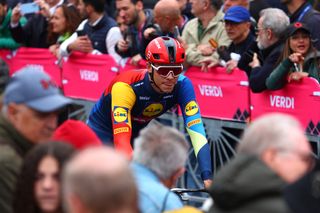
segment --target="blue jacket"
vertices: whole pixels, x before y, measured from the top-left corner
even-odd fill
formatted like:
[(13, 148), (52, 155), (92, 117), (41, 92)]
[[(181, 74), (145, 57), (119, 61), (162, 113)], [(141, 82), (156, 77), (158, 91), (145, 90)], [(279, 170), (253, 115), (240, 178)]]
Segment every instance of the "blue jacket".
[(179, 197), (169, 189), (161, 183), (159, 179), (153, 172), (143, 165), (136, 163), (132, 163), (131, 166), (134, 175), (135, 181), (137, 185), (139, 197), (139, 207), (141, 213), (160, 213), (164, 211), (172, 210), (182, 208), (183, 205)]

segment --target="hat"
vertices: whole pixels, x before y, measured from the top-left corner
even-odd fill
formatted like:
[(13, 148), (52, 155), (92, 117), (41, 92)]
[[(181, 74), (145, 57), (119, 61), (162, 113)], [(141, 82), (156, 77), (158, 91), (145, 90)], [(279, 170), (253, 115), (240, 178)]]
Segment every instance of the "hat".
[(82, 149), (86, 148), (90, 146), (101, 146), (103, 145), (101, 141), (93, 131), (84, 122), (76, 120), (66, 120), (63, 124), (58, 127), (53, 134), (53, 135), (52, 139), (55, 140), (60, 141), (64, 141), (68, 143), (73, 145), (76, 149)]
[(51, 79), (50, 76), (40, 69), (35, 67), (27, 66), (16, 72), (10, 80), (4, 91), (4, 104), (15, 103), (22, 103), (35, 110), (41, 112), (52, 112), (57, 110), (72, 102), (71, 100), (63, 96), (55, 84)]
[(250, 15), (249, 11), (245, 8), (241, 6), (231, 6), (226, 12), (224, 18), (225, 21), (230, 21), (238, 23), (245, 22), (251, 21), (250, 20)]
[(299, 30), (303, 30), (309, 34), (310, 34), (310, 30), (309, 29), (304, 23), (300, 22), (296, 22), (288, 26), (287, 30), (287, 34), (290, 36), (291, 36)]

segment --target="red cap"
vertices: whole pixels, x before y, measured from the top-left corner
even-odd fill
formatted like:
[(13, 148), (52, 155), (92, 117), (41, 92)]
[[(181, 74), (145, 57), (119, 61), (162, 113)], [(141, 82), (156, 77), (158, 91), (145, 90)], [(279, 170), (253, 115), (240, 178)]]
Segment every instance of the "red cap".
[(76, 149), (82, 149), (86, 148), (90, 146), (101, 146), (103, 145), (101, 141), (97, 136), (84, 122), (76, 120), (67, 120), (55, 130), (55, 131), (52, 138), (53, 140), (62, 141), (66, 142), (73, 145)]

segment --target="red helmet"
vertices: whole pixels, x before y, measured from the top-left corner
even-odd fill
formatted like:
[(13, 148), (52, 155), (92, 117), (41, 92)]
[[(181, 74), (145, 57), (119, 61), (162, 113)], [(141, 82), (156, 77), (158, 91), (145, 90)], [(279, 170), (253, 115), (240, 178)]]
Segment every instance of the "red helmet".
[(180, 64), (184, 62), (185, 58), (185, 51), (180, 42), (173, 38), (164, 36), (162, 37), (158, 37), (154, 39), (150, 42), (146, 48), (145, 54), (146, 56), (146, 60), (151, 63), (168, 64)]

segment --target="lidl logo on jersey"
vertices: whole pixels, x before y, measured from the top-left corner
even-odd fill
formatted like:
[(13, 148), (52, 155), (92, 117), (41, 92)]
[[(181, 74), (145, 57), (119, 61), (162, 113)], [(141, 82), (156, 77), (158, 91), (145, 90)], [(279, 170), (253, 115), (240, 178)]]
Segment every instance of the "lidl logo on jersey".
[(142, 114), (147, 117), (153, 117), (159, 114), (163, 111), (163, 105), (159, 103), (155, 103), (151, 104), (145, 108)]
[(113, 111), (113, 115), (115, 123), (119, 123), (126, 122), (127, 124), (128, 120), (128, 110), (127, 108), (115, 106)]
[(196, 114), (199, 110), (199, 108), (196, 102), (195, 101), (191, 101), (186, 105), (185, 109), (185, 113), (187, 116), (191, 116)]

